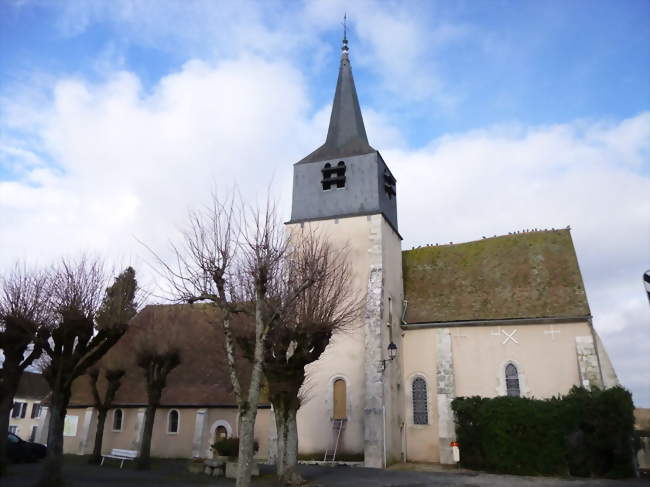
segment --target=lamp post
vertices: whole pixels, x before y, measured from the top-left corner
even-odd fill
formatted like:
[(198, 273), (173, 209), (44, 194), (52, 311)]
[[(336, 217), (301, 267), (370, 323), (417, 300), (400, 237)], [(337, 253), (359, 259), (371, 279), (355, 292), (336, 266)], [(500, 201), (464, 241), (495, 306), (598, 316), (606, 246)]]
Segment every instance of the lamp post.
[(396, 358), (397, 354), (397, 345), (393, 342), (391, 341), (388, 346), (387, 348), (387, 352), (388, 358), (386, 359), (382, 359), (380, 363), (381, 365), (381, 372), (383, 372), (386, 368), (386, 363), (392, 361)]

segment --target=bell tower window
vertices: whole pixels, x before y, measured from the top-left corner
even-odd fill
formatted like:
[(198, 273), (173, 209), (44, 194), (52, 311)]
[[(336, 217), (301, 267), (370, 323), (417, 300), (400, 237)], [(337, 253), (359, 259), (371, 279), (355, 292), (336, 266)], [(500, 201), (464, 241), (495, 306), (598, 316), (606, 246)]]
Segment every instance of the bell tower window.
[(326, 163), (321, 171), (323, 176), (323, 178), (321, 182), (323, 190), (329, 190), (333, 188), (341, 189), (345, 187), (346, 179), (346, 166), (344, 161), (339, 161), (336, 166), (332, 166), (330, 163)]
[(384, 188), (387, 196), (390, 199), (396, 195), (396, 180), (388, 170), (389, 169), (385, 168), (384, 173)]

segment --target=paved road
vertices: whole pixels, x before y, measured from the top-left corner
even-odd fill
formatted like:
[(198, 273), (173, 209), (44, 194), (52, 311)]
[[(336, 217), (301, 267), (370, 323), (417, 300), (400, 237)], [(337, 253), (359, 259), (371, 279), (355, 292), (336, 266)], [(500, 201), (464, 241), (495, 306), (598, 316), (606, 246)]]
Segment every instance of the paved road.
[[(448, 486), (487, 487), (529, 486), (534, 487), (622, 487), (627, 486), (650, 487), (650, 482), (642, 480), (629, 480), (625, 481), (582, 479), (565, 479), (495, 475), (472, 472), (421, 472), (397, 470), (381, 470), (356, 467), (338, 467), (302, 466), (301, 470), (310, 487), (444, 487)], [(228, 480), (189, 474), (184, 470), (185, 462), (166, 461), (155, 464), (155, 469), (147, 473), (134, 470), (132, 464), (121, 469), (114, 466), (91, 466), (78, 461), (68, 461), (64, 469), (70, 487), (108, 487), (112, 486), (129, 487), (159, 486), (164, 487), (194, 487), (202, 485), (223, 486), (233, 486), (234, 482)], [(11, 465), (8, 477), (0, 478), (0, 487), (28, 487), (34, 484), (42, 465), (23, 465)], [(262, 477), (255, 482), (255, 487), (269, 487), (273, 485), (271, 468), (264, 466), (261, 470)]]

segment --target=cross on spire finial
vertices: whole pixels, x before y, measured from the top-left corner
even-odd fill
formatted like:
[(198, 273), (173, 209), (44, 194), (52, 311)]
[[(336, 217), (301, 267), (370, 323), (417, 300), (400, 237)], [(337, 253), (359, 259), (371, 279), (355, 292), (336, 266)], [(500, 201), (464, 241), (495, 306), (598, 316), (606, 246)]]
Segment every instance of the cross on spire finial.
[(343, 33), (344, 33), (343, 37), (342, 46), (341, 51), (342, 49), (343, 53), (347, 54), (349, 50), (348, 46), (347, 31), (347, 13), (344, 14), (344, 19), (342, 24), (343, 26)]

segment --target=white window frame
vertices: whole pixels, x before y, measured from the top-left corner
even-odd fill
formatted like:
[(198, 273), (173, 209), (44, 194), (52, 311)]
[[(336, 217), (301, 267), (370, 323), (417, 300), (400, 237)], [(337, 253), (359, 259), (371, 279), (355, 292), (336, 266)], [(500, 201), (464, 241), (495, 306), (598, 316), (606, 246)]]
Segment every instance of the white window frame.
[[(24, 419), (26, 418), (27, 408), (28, 403), (23, 401), (14, 401), (11, 414), (11, 418), (18, 419)], [(17, 414), (18, 415), (14, 415), (14, 411), (16, 407), (17, 405), (19, 408)]]
[[(172, 435), (178, 435), (180, 431), (180, 427), (181, 419), (180, 411), (177, 409), (170, 409), (167, 414), (167, 426), (166, 430), (167, 434)], [(170, 426), (171, 424), (170, 419), (172, 412), (176, 412), (177, 414), (177, 425), (176, 431), (170, 431)]]
[[(34, 402), (32, 405), (32, 411), (30, 415), (30, 418), (33, 419), (39, 419), (42, 413), (42, 407), (40, 402)], [(34, 416), (33, 410), (34, 412), (34, 408), (37, 408), (38, 415)]]

